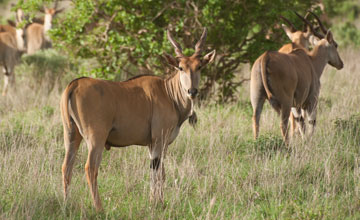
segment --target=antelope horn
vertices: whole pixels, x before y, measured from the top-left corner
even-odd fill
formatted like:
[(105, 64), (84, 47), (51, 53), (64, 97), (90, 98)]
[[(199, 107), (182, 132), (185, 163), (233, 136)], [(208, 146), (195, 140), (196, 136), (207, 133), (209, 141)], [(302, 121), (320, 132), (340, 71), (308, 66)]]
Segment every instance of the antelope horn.
[(313, 15), (318, 22), (321, 29), (324, 35), (325, 33), (325, 36), (328, 30), (325, 28), (320, 19), (316, 14), (311, 11), (307, 11), (309, 12)]
[(56, 10), (58, 6), (58, 0), (55, 1), (54, 9)]
[(178, 57), (183, 57), (184, 55), (182, 53), (182, 49), (180, 45), (175, 41), (171, 35), (170, 31), (168, 29), (167, 31), (167, 35), (168, 39), (172, 45), (175, 49), (175, 52)]
[(292, 33), (297, 31), (296, 27), (286, 18), (281, 15), (279, 17), (285, 21), (290, 27), (290, 29)]
[(203, 32), (199, 41), (196, 43), (195, 48), (195, 53), (197, 54), (201, 54), (202, 48), (207, 36), (207, 30), (208, 29), (204, 28)]
[(45, 6), (41, 7), (38, 8), (38, 9), (40, 12), (45, 13)]
[(323, 39), (325, 36), (315, 31), (314, 27), (313, 26), (310, 22), (300, 15), (295, 11), (293, 12), (305, 23), (309, 26), (313, 34), (317, 37), (321, 39)]
[[(307, 29), (308, 25), (304, 24), (303, 28), (303, 32), (305, 32), (309, 29), (308, 28)], [(304, 17), (305, 20), (307, 20), (307, 19), (310, 14), (310, 12), (307, 12), (305, 16)]]

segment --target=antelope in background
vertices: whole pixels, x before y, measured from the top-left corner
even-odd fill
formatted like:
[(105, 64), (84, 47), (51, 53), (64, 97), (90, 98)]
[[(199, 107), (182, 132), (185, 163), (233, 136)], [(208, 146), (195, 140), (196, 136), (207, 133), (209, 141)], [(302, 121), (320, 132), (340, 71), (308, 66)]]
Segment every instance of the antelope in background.
[(44, 19), (44, 23), (42, 24), (36, 22), (29, 25), (26, 31), (27, 41), (27, 52), (28, 54), (32, 54), (36, 52), (37, 50), (49, 48), (51, 47), (51, 40), (49, 36), (48, 37), (48, 32), (52, 27), (52, 20), (54, 16), (64, 10), (62, 9), (57, 9), (58, 5), (58, 1), (56, 1), (55, 4), (54, 8), (48, 8), (44, 7), (44, 9), (39, 10), (44, 13), (45, 13)]
[[(314, 35), (309, 37), (309, 43), (313, 46), (316, 44), (314, 43), (320, 39), (323, 39), (327, 33), (327, 29), (326, 29), (321, 21), (321, 20), (316, 14), (309, 10), (307, 14), (304, 18), (299, 15), (299, 14), (295, 12), (296, 15), (306, 24), (307, 28), (311, 30)], [(291, 108), (290, 119), (290, 132), (291, 138), (295, 134), (297, 127), (298, 129), (299, 134), (300, 132), (302, 138), (305, 138), (305, 118), (306, 112), (302, 109), (298, 109), (293, 107)], [(313, 15), (316, 20), (318, 24), (318, 27), (314, 28), (309, 22), (306, 18), (309, 14)], [(332, 41), (336, 48), (338, 46), (335, 40)], [(318, 29), (319, 29), (323, 32), (321, 33), (314, 31)], [(293, 116), (295, 115), (296, 117)], [(296, 125), (301, 125), (299, 126)]]
[[(310, 127), (310, 134), (313, 133), (316, 122), (317, 103), (320, 89), (320, 78), (327, 62), (332, 66), (338, 69), (343, 69), (343, 63), (337, 51), (337, 45), (332, 35), (331, 31), (327, 31), (325, 36), (319, 33), (314, 32), (318, 36), (322, 38), (318, 41), (313, 37), (314, 49), (310, 52), (303, 49), (295, 49), (288, 54), (275, 51), (268, 51), (261, 55), (253, 66), (251, 73), (250, 93), (253, 110), (253, 126), (254, 138), (258, 138), (260, 116), (265, 99), (268, 99), (271, 106), (281, 115), (281, 122), (280, 127), (284, 141), (288, 144), (288, 137), (287, 126), (290, 113), (292, 106), (297, 110), (293, 112), (295, 119), (301, 117), (296, 113), (303, 111), (306, 113)], [(301, 131), (305, 129), (304, 125), (297, 120), (295, 120)], [(307, 22), (311, 29), (315, 31), (311, 24)]]
[(102, 209), (97, 183), (98, 170), (102, 157), (103, 150), (112, 147), (123, 147), (131, 145), (137, 145), (148, 146), (151, 162), (151, 198), (157, 201), (163, 201), (163, 190), (162, 186), (165, 178), (163, 160), (168, 145), (174, 141), (178, 134), (182, 123), (192, 115), (194, 100), (197, 96), (200, 78), (200, 69), (215, 59), (215, 50), (205, 55), (201, 56), (207, 33), (205, 28), (195, 47), (195, 53), (189, 57), (183, 55), (181, 46), (173, 39), (169, 31), (167, 33), (168, 39), (175, 49), (176, 58), (168, 54), (164, 55), (168, 63), (176, 69), (175, 73), (167, 79), (149, 75), (138, 76), (123, 82), (114, 82), (89, 78), (80, 78), (73, 81), (66, 88), (62, 96), (60, 106), (64, 130), (65, 156), (62, 168), (65, 200), (67, 198), (68, 190), (71, 179), (73, 165), (80, 143), (84, 139), (88, 147), (88, 157), (85, 168), (86, 176), (96, 210)]
[[(294, 12), (304, 23), (303, 31), (297, 30), (295, 26), (287, 19), (282, 16), (280, 17), (286, 22), (287, 22), (290, 28), (283, 24), (282, 26), (287, 35), (290, 39), (292, 43), (289, 43), (282, 46), (278, 51), (284, 53), (291, 53), (294, 49), (298, 48), (308, 50), (310, 45), (314, 46), (314, 39), (316, 40), (324, 38), (324, 36), (318, 33), (312, 25), (309, 25), (309, 23), (306, 19), (311, 13), (316, 19), (322, 28), (323, 27), (321, 22), (317, 15), (310, 11), (303, 17), (294, 11)], [(295, 121), (294, 114), (298, 115), (297, 116), (296, 120), (304, 126), (305, 126), (305, 121), (304, 119), (305, 115), (305, 111), (299, 112), (295, 109), (297, 108), (292, 108), (290, 115), (290, 131), (291, 137), (295, 135), (295, 132), (297, 127)], [(301, 135), (304, 139), (304, 132), (300, 129), (299, 130)]]
[(16, 13), (16, 24), (8, 21), (10, 25), (0, 25), (0, 63), (3, 67), (4, 77), (4, 86), (2, 94), (4, 96), (7, 94), (9, 82), (13, 86), (15, 83), (15, 66), (19, 61), (22, 54), (25, 50), (24, 29), (18, 27), (20, 22), (22, 22), (23, 16), (22, 10), (18, 9)]
[[(281, 47), (278, 51), (278, 52), (285, 53), (291, 53), (295, 48), (299, 48), (308, 49), (309, 47), (309, 42), (312, 38), (314, 34), (314, 31), (305, 21), (304, 26), (302, 31), (297, 29), (288, 19), (282, 16), (279, 17), (289, 25), (287, 26), (284, 24), (281, 25), (286, 34), (289, 38), (291, 41), (291, 43), (286, 44)], [(253, 65), (252, 72), (257, 71), (259, 72), (262, 59), (259, 57), (254, 63)], [(255, 113), (252, 115), (258, 115), (258, 117), (253, 117), (253, 123), (258, 124), (260, 119), (260, 113), (262, 112), (260, 112), (256, 114)], [(294, 12), (294, 13), (304, 21), (303, 18), (298, 13)], [(259, 106), (258, 110), (261, 111), (263, 106)], [(254, 138), (256, 138), (255, 133), (257, 134), (258, 130), (256, 132), (254, 131)], [(309, 13), (305, 14), (305, 18), (308, 17)], [(259, 103), (259, 105), (263, 105), (263, 101), (262, 103)], [(253, 129), (257, 129), (259, 128), (257, 127)]]

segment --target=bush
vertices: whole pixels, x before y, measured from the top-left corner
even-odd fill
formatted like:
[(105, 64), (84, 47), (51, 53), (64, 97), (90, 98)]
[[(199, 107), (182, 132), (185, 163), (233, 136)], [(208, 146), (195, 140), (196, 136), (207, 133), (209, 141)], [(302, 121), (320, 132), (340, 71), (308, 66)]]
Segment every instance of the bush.
[[(252, 63), (264, 50), (276, 49), (287, 39), (280, 28), (273, 28), (278, 21), (280, 13), (298, 24), (302, 22), (289, 10), (293, 10), (304, 13), (316, 0), (299, 1), (268, 0), (260, 1), (247, 0), (237, 1), (233, 0), (191, 1), (174, 1), (128, 0), (122, 1), (116, 0), (104, 1), (86, 0), (88, 1), (72, 1), (73, 7), (57, 23), (57, 27), (52, 32), (56, 46), (66, 51), (74, 57), (89, 58), (96, 58), (97, 66), (88, 71), (80, 73), (83, 75), (88, 75), (107, 79), (122, 80), (134, 75), (145, 73), (150, 73), (161, 75), (169, 71), (161, 58), (163, 51), (173, 54), (174, 50), (166, 38), (166, 30), (169, 29), (185, 50), (184, 53), (188, 55), (193, 53), (195, 44), (205, 26), (209, 29), (206, 45), (206, 50), (217, 49), (217, 58), (214, 64), (207, 67), (202, 73), (204, 83), (201, 90), (202, 98), (211, 96), (215, 84), (217, 84), (217, 99), (224, 101), (232, 100), (236, 88), (242, 84), (235, 78), (247, 78), (247, 76), (238, 77), (237, 73), (242, 63)], [(21, 6), (30, 9), (37, 4), (42, 5), (43, 1), (37, 0), (25, 1)], [(265, 35), (271, 32), (270, 39), (265, 39)]]

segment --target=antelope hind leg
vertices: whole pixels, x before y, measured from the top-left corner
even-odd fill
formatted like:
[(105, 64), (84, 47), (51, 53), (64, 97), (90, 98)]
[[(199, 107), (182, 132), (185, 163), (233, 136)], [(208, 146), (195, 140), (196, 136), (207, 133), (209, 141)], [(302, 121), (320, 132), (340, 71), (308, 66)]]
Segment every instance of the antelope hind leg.
[(79, 132), (77, 127), (76, 127), (73, 122), (73, 126), (69, 129), (64, 127), (64, 136), (65, 152), (65, 156), (64, 161), (62, 167), (63, 182), (64, 192), (64, 200), (66, 200), (68, 193), (68, 188), (71, 182), (73, 165), (82, 139), (82, 137)]
[(87, 143), (89, 151), (88, 156), (88, 158), (85, 166), (85, 170), (88, 183), (96, 211), (101, 211), (103, 210), (98, 190), (97, 178), (98, 174), (98, 170), (102, 157), (103, 150), (105, 149), (105, 141), (93, 139), (94, 140), (88, 140)]
[(265, 101), (265, 97), (261, 95), (253, 95), (252, 93), (251, 98), (251, 102), (253, 110), (252, 122), (253, 128), (253, 136), (255, 140), (258, 136), (259, 132), (259, 128), (260, 116), (262, 111), (263, 105)]

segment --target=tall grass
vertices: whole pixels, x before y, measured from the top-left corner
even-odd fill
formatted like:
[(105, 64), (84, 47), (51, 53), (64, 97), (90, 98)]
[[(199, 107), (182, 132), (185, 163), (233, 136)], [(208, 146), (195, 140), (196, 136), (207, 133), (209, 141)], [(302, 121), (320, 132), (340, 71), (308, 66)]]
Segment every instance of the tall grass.
[(311, 139), (304, 141), (297, 139), (288, 148), (282, 144), (279, 126), (279, 117), (266, 103), (260, 123), (260, 137), (257, 141), (252, 140), (251, 122), (251, 110), (247, 84), (239, 90), (240, 102), (224, 105), (212, 105), (198, 109), (199, 124), (195, 130), (186, 122), (175, 142), (170, 146), (165, 160), (166, 178), (164, 204), (152, 204), (149, 200), (149, 170), (148, 148), (139, 146), (133, 146), (126, 148), (114, 148), (104, 152), (98, 179), (101, 198), (105, 209), (104, 213), (95, 213), (84, 173), (84, 166), (87, 155), (87, 146), (82, 144), (74, 167), (69, 199), (64, 203), (62, 192), (61, 166), (64, 155), (61, 120), (58, 106), (63, 84), (58, 79), (54, 82), (55, 90), (46, 88), (46, 81), (39, 84), (28, 83), (39, 77), (22, 65), (17, 70), (24, 69), (23, 73), (19, 74), (16, 93), (0, 100), (0, 218), (5, 219), (217, 219), (360, 219), (360, 157), (359, 138), (360, 118), (359, 114), (360, 92), (360, 68), (357, 59), (360, 53), (349, 49), (341, 52), (346, 67), (339, 72), (328, 66), (323, 74), (318, 117), (318, 124), (315, 134)]

